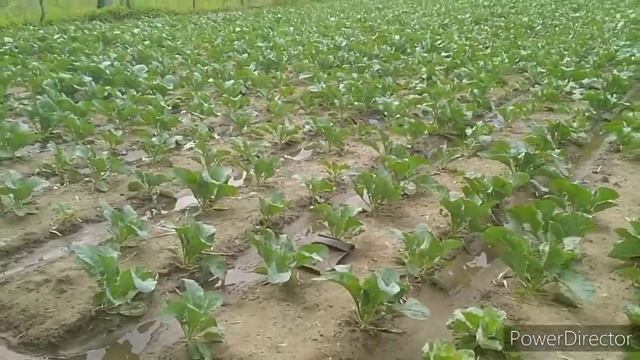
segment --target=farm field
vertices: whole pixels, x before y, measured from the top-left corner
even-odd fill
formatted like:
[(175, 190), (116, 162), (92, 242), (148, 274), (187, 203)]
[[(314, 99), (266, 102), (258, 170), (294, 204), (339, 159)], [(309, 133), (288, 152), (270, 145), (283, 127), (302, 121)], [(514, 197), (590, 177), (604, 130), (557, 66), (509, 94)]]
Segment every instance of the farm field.
[(363, 359), (386, 360), (433, 359), (633, 359), (634, 352), (508, 352), (502, 329), (510, 325), (640, 325), (639, 274), (636, 264), (640, 253), (640, 162), (639, 8), (634, 0), (591, 2), (581, 0), (339, 1), (215, 13), (5, 28), (0, 42), (0, 359), (266, 359)]

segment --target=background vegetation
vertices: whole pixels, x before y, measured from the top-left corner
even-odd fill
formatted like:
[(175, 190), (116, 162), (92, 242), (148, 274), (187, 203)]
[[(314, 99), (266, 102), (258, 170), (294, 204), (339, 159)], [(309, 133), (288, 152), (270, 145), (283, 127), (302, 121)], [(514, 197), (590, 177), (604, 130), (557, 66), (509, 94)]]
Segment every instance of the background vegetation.
[(257, 7), (276, 4), (279, 0), (162, 0), (35, 0), (0, 0), (0, 25), (24, 23), (38, 23), (41, 19), (40, 1), (41, 1), (46, 15), (45, 20), (55, 20), (75, 17), (96, 12), (99, 4), (108, 10), (118, 6), (129, 7), (134, 10), (145, 9), (157, 9), (178, 11), (201, 10), (212, 10), (226, 8), (249, 7)]

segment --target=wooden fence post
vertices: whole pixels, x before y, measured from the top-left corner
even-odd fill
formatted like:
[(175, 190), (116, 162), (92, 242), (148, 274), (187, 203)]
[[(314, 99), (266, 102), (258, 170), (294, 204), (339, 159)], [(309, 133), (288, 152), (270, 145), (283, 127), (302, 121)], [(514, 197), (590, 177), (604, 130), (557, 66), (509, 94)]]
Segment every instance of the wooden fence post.
[(46, 12), (44, 4), (44, 0), (39, 0), (40, 14), (40, 24), (43, 24), (45, 20), (46, 14)]

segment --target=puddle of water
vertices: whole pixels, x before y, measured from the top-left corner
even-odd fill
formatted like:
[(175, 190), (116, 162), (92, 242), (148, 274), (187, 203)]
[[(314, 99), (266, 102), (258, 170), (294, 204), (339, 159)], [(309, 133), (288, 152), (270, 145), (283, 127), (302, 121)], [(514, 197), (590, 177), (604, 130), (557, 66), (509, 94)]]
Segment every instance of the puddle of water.
[(102, 222), (85, 225), (77, 232), (61, 238), (48, 241), (34, 251), (19, 258), (10, 264), (6, 264), (6, 269), (0, 273), (0, 279), (22, 272), (34, 269), (61, 257), (69, 254), (69, 245), (76, 243), (92, 244), (95, 245), (103, 241), (106, 237), (106, 233), (108, 226), (107, 222)]
[(453, 273), (451, 287), (456, 292), (454, 296), (431, 285), (426, 284), (420, 285), (418, 293), (413, 295), (431, 310), (431, 317), (423, 322), (405, 318), (397, 318), (396, 323), (399, 328), (407, 331), (401, 337), (384, 334), (385, 340), (373, 352), (372, 360), (408, 360), (415, 359), (416, 354), (421, 353), (422, 346), (428, 341), (432, 341), (437, 339), (450, 340), (452, 336), (450, 331), (446, 327), (446, 322), (456, 309), (471, 306), (477, 306), (479, 298), (484, 291), (491, 291), (492, 287), (491, 281), (497, 278), (500, 273), (507, 267), (498, 259), (488, 263), (486, 267), (469, 268), (464, 266), (470, 257), (458, 256), (442, 270)]
[(102, 341), (108, 343), (105, 346), (84, 352), (84, 353), (68, 357), (69, 360), (139, 360), (141, 354), (151, 339), (154, 333), (161, 327), (161, 322), (154, 320), (143, 324), (122, 336), (114, 340), (108, 338)]
[(594, 169), (590, 168), (594, 165), (593, 163), (603, 147), (607, 145), (605, 142), (605, 136), (600, 133), (599, 129), (595, 129), (592, 133), (591, 141), (588, 142), (578, 149), (579, 151), (572, 162), (573, 170), (573, 174), (576, 179), (579, 179), (585, 176)]

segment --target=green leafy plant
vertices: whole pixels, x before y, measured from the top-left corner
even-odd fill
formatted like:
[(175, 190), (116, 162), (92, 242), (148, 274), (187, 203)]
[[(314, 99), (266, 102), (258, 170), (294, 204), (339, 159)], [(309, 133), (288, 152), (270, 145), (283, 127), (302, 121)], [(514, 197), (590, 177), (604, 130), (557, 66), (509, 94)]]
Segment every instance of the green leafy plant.
[(335, 186), (330, 180), (316, 176), (312, 176), (304, 181), (304, 185), (309, 191), (314, 201), (318, 202), (322, 202), (322, 194), (334, 192)]
[(321, 136), (322, 142), (328, 151), (331, 152), (335, 150), (343, 150), (346, 145), (346, 140), (349, 134), (348, 130), (337, 126), (327, 118), (312, 118), (311, 120), (312, 126), (316, 132)]
[(184, 279), (185, 289), (178, 298), (167, 302), (165, 310), (165, 314), (174, 318), (179, 322), (185, 336), (187, 349), (190, 358), (196, 360), (213, 360), (213, 354), (209, 344), (215, 342), (220, 342), (223, 336), (223, 332), (212, 314), (214, 310), (221, 306), (223, 302), (222, 296), (215, 292), (205, 292), (195, 281), (188, 279)]
[(148, 235), (148, 226), (147, 222), (138, 216), (134, 209), (127, 205), (123, 207), (120, 211), (113, 208), (106, 204), (103, 204), (103, 216), (110, 222), (109, 231), (111, 235), (111, 240), (113, 241), (119, 246), (123, 245), (127, 240), (136, 239), (145, 239)]
[(52, 209), (56, 214), (58, 218), (58, 223), (57, 227), (69, 225), (75, 223), (79, 223), (81, 220), (77, 216), (77, 210), (67, 203), (62, 202), (55, 205), (57, 206)]
[(368, 146), (378, 153), (378, 155), (382, 156), (387, 155), (393, 155), (397, 157), (404, 158), (408, 157), (409, 155), (408, 149), (404, 146), (400, 144), (395, 142), (391, 139), (386, 131), (382, 129), (376, 129), (376, 131), (371, 134), (366, 134), (364, 138), (359, 141)]
[(280, 158), (277, 156), (271, 156), (267, 157), (260, 157), (256, 158), (252, 161), (250, 166), (248, 170), (254, 178), (256, 185), (261, 186), (267, 180), (271, 178), (276, 174), (277, 170), (280, 165)]
[(523, 138), (525, 142), (538, 151), (551, 151), (560, 148), (568, 143), (571, 139), (572, 135), (571, 128), (562, 122), (551, 122), (543, 126), (534, 126), (530, 134)]
[(422, 349), (422, 360), (475, 360), (476, 358), (475, 354), (472, 350), (464, 349), (457, 350), (455, 346), (451, 343), (438, 340), (434, 342), (425, 344)]
[(526, 204), (515, 206), (507, 210), (507, 214), (509, 222), (508, 226), (521, 232), (529, 234), (541, 243), (553, 241), (562, 241), (574, 238), (579, 239), (595, 228), (595, 224), (591, 216), (584, 213), (576, 212), (563, 212), (553, 201), (545, 199), (538, 199)]
[(627, 316), (627, 317), (631, 324), (635, 327), (640, 327), (640, 306), (639, 306), (635, 304), (628, 304), (624, 307), (624, 311)]
[(315, 205), (312, 209), (320, 216), (320, 221), (329, 231), (332, 237), (336, 239), (342, 240), (343, 238), (352, 236), (363, 229), (363, 223), (356, 217), (360, 209), (359, 209), (346, 205), (336, 205), (332, 206), (327, 203)]
[(359, 196), (364, 201), (370, 206), (373, 213), (377, 213), (383, 205), (399, 200), (402, 196), (402, 192), (399, 186), (395, 184), (392, 178), (386, 170), (380, 168), (373, 172), (369, 171), (363, 172), (356, 176), (352, 182), (354, 190)]
[(332, 271), (325, 274), (317, 280), (326, 280), (339, 284), (350, 294), (355, 304), (357, 320), (358, 324), (365, 328), (383, 330), (376, 326), (381, 318), (392, 313), (398, 313), (413, 319), (424, 320), (428, 318), (430, 314), (428, 309), (424, 305), (414, 298), (403, 299), (408, 289), (408, 285), (400, 280), (399, 274), (395, 271), (388, 268), (375, 272), (365, 279), (361, 279), (351, 272), (350, 266), (344, 265), (336, 265)]
[(428, 159), (415, 155), (411, 155), (407, 157), (400, 158), (393, 155), (386, 155), (382, 157), (382, 164), (393, 176), (395, 180), (407, 195), (411, 195), (417, 192), (424, 192), (433, 189), (440, 191), (444, 190), (426, 171), (425, 167), (428, 163)]
[(120, 129), (114, 129), (112, 128), (100, 133), (100, 135), (107, 145), (110, 152), (114, 153), (117, 152), (118, 147), (124, 143), (123, 135), (123, 131)]
[(168, 182), (172, 179), (167, 175), (160, 173), (155, 173), (148, 171), (139, 170), (135, 170), (131, 173), (136, 179), (128, 183), (128, 190), (133, 192), (142, 191), (151, 198), (154, 203), (155, 203), (160, 192), (159, 186)]
[(615, 243), (608, 255), (610, 257), (624, 261), (625, 263), (617, 272), (622, 276), (632, 281), (635, 286), (640, 286), (640, 267), (638, 267), (638, 261), (640, 258), (640, 220), (636, 219), (631, 219), (630, 222), (631, 229), (621, 228), (614, 229), (620, 238)]
[[(118, 252), (110, 247), (106, 246), (97, 246), (77, 243), (71, 245), (71, 249), (75, 254), (78, 261), (82, 267), (99, 286), (99, 292), (93, 297), (99, 306), (107, 308), (121, 307), (132, 303), (135, 297), (141, 293), (145, 294), (154, 291), (156, 284), (156, 275), (140, 267), (130, 269), (121, 271), (118, 265)], [(119, 311), (125, 310), (122, 307)]]
[(18, 216), (22, 216), (38, 212), (31, 206), (33, 202), (32, 196), (38, 191), (49, 185), (48, 182), (37, 177), (25, 177), (17, 171), (9, 170), (5, 173), (0, 175), (0, 213), (12, 213)]
[(540, 151), (529, 149), (525, 143), (521, 142), (517, 142), (512, 145), (505, 141), (494, 141), (489, 149), (480, 153), (480, 155), (488, 159), (498, 161), (507, 166), (513, 175), (523, 172), (527, 174), (532, 178), (538, 175), (544, 176), (552, 178), (565, 177), (568, 175), (567, 168), (564, 158), (558, 151)]
[(199, 162), (204, 168), (208, 168), (216, 166), (220, 166), (227, 162), (229, 158), (230, 152), (226, 150), (217, 149), (206, 142), (197, 141), (194, 147), (195, 157), (194, 155), (193, 159)]
[(606, 187), (600, 187), (594, 190), (591, 190), (584, 186), (565, 179), (553, 179), (549, 186), (551, 194), (544, 197), (553, 200), (559, 206), (563, 208), (569, 207), (575, 211), (583, 212), (587, 214), (591, 214), (602, 211), (610, 207), (617, 206), (615, 201), (620, 195), (613, 189)]
[(121, 171), (123, 165), (121, 161), (107, 153), (98, 154), (92, 147), (86, 146), (78, 146), (75, 150), (75, 155), (89, 168), (89, 177), (95, 189), (104, 192), (108, 191), (110, 187), (106, 180), (108, 176), (115, 172)]
[(401, 118), (393, 122), (391, 129), (392, 131), (406, 138), (409, 144), (412, 148), (416, 148), (419, 141), (424, 138), (427, 134), (429, 129), (429, 125), (424, 121), (419, 119), (411, 118)]
[(461, 348), (479, 351), (494, 351), (499, 352), (503, 350), (504, 338), (504, 322), (506, 319), (506, 313), (491, 306), (482, 308), (472, 307), (455, 310), (453, 314), (447, 322), (447, 327), (452, 330), (456, 341), (456, 345)]
[(328, 257), (329, 251), (327, 247), (321, 244), (306, 244), (296, 249), (293, 243), (286, 235), (274, 233), (271, 229), (265, 228), (259, 228), (251, 237), (251, 243), (257, 250), (265, 265), (257, 269), (256, 272), (267, 275), (267, 280), (271, 283), (277, 284), (287, 282), (291, 277), (293, 269), (319, 262)]
[(334, 161), (323, 160), (319, 162), (322, 164), (322, 165), (329, 178), (332, 183), (338, 183), (340, 180), (340, 178), (349, 167), (348, 165), (339, 163)]
[(395, 235), (404, 245), (401, 255), (401, 259), (405, 266), (409, 275), (417, 277), (425, 277), (431, 274), (444, 259), (451, 254), (452, 251), (461, 247), (463, 243), (457, 239), (438, 239), (425, 224), (418, 224), (413, 231), (408, 232), (394, 231)]
[(604, 125), (604, 129), (608, 135), (608, 141), (614, 144), (619, 150), (625, 154), (634, 156), (638, 154), (638, 150), (640, 150), (640, 112), (627, 111), (623, 113), (616, 119)]
[(626, 261), (634, 261), (640, 258), (640, 219), (632, 219), (630, 222), (631, 230), (624, 228), (618, 228), (614, 230), (620, 238), (614, 245), (609, 254), (610, 257)]
[(518, 173), (519, 176), (513, 180), (499, 176), (493, 176), (489, 177), (482, 175), (472, 174), (468, 174), (463, 177), (465, 184), (462, 189), (463, 193), (466, 198), (471, 199), (480, 204), (491, 204), (494, 206), (501, 204), (511, 195), (514, 189), (527, 183), (529, 178), (527, 174), (523, 173)]
[(485, 230), (482, 237), (489, 245), (497, 249), (502, 259), (511, 269), (525, 289), (532, 292), (540, 292), (548, 283), (560, 283), (571, 294), (578, 299), (587, 300), (592, 299), (595, 291), (593, 285), (580, 274), (574, 271), (573, 267), (579, 256), (577, 250), (578, 243), (574, 237), (566, 240), (554, 241), (537, 244), (518, 233), (507, 228), (494, 226)]
[(260, 212), (262, 216), (263, 223), (269, 224), (274, 217), (283, 212), (287, 205), (287, 200), (286, 202), (285, 195), (281, 192), (271, 192), (265, 197), (259, 197)]
[(85, 139), (95, 133), (95, 126), (87, 119), (85, 117), (77, 116), (74, 114), (69, 114), (66, 116), (62, 117), (60, 123), (67, 131), (67, 133), (71, 135), (71, 137), (75, 143), (81, 143)]
[(441, 206), (445, 208), (449, 214), (449, 237), (454, 238), (461, 236), (466, 232), (479, 232), (486, 228), (489, 219), (491, 215), (491, 210), (494, 204), (492, 203), (479, 203), (474, 199), (463, 197), (452, 198), (451, 196), (446, 196), (440, 200)]
[(450, 169), (450, 164), (454, 161), (463, 157), (464, 153), (463, 149), (459, 147), (447, 146), (446, 144), (437, 148), (430, 153), (429, 159), (437, 169), (442, 170), (446, 170)]
[(240, 160), (247, 163), (251, 163), (257, 159), (260, 155), (264, 153), (265, 149), (265, 145), (260, 142), (251, 142), (241, 138), (240, 139), (236, 138), (237, 139), (233, 139), (232, 150), (236, 153)]
[(14, 158), (17, 152), (26, 146), (34, 143), (38, 138), (37, 134), (33, 133), (26, 124), (18, 121), (9, 122), (3, 121), (0, 117), (0, 160), (11, 158)]
[(145, 152), (152, 163), (156, 163), (166, 161), (169, 151), (173, 149), (177, 146), (178, 141), (182, 140), (180, 136), (173, 136), (166, 132), (162, 132), (145, 140), (141, 143), (141, 148)]
[(53, 153), (53, 161), (43, 164), (41, 171), (58, 176), (62, 184), (67, 184), (77, 176), (78, 172), (74, 167), (72, 159), (65, 151), (63, 147), (52, 142), (48, 144), (47, 149)]
[(227, 170), (219, 166), (216, 166), (200, 171), (194, 171), (182, 168), (174, 168), (174, 174), (178, 182), (182, 185), (190, 189), (200, 206), (200, 211), (204, 210), (209, 206), (213, 205), (224, 197), (232, 196), (237, 193), (237, 188), (229, 184), (230, 176)]
[(225, 260), (219, 255), (210, 253), (215, 239), (216, 229), (212, 226), (199, 222), (191, 221), (174, 228), (180, 240), (182, 255), (182, 262), (184, 266), (190, 269), (199, 265), (221, 280), (225, 278), (227, 267)]
[(251, 114), (247, 112), (230, 112), (228, 117), (236, 133), (241, 135), (245, 133), (255, 122)]
[(267, 137), (269, 141), (276, 144), (281, 147), (287, 144), (296, 143), (301, 140), (301, 130), (300, 126), (291, 124), (287, 121), (277, 122), (267, 123), (257, 128), (257, 131)]

